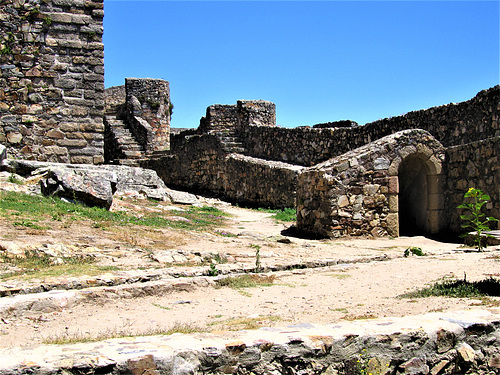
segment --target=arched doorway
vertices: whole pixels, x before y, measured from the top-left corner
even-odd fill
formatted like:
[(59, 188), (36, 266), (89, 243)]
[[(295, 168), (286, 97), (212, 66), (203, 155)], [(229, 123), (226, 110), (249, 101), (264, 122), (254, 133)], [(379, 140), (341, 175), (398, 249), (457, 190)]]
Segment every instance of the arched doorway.
[(440, 183), (440, 175), (436, 174), (435, 168), (429, 163), (428, 158), (424, 159), (419, 154), (414, 154), (409, 156), (403, 160), (399, 166), (398, 172), (399, 184), (398, 209), (399, 221), (399, 234), (402, 236), (413, 236), (439, 233), (440, 228), (440, 220), (442, 209), (442, 191)]

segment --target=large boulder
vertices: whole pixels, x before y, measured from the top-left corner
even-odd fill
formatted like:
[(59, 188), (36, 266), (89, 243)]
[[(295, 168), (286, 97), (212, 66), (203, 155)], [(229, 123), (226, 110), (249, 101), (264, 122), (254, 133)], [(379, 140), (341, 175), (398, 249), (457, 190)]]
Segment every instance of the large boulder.
[(163, 200), (169, 200), (173, 193), (176, 199), (185, 204), (198, 204), (196, 197), (188, 194), (176, 194), (166, 187), (155, 171), (138, 167), (118, 166), (110, 165), (98, 166), (79, 164), (65, 164), (20, 160), (10, 160), (4, 163), (4, 168), (13, 173), (17, 173), (24, 176), (40, 176), (41, 191), (45, 195), (54, 195), (84, 202), (89, 205), (110, 208), (115, 194), (128, 195), (140, 194), (150, 199)]
[(78, 200), (92, 206), (99, 206), (109, 209), (112, 203), (113, 197), (113, 188), (116, 184), (117, 177), (115, 173), (107, 171), (78, 168), (73, 168), (58, 167), (48, 169), (45, 177), (41, 182), (41, 190), (44, 195), (55, 195), (61, 197)]

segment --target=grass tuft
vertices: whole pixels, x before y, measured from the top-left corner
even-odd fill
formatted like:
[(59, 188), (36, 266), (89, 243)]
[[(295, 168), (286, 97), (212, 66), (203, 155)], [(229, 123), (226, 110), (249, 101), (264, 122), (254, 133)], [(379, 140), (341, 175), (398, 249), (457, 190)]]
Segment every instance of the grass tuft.
[(400, 296), (402, 298), (422, 298), (434, 296), (442, 296), (460, 298), (468, 298), (492, 296), (500, 296), (500, 280), (491, 277), (486, 279), (478, 281), (470, 282), (465, 279), (461, 280), (446, 280), (437, 282), (427, 287), (412, 292), (406, 293)]
[(274, 285), (275, 276), (273, 275), (268, 276), (266, 275), (245, 274), (243, 275), (228, 277), (217, 280), (216, 283), (217, 287), (229, 287), (235, 289), (249, 288), (262, 286), (265, 287)]
[(72, 333), (63, 332), (63, 334), (47, 336), (42, 341), (43, 344), (61, 345), (77, 343), (94, 342), (117, 338), (145, 336), (171, 335), (176, 333), (187, 334), (204, 332), (208, 331), (204, 328), (186, 323), (182, 323), (176, 322), (171, 328), (158, 327), (160, 326), (141, 331), (134, 331), (129, 328), (121, 329), (111, 329), (95, 334), (78, 332)]

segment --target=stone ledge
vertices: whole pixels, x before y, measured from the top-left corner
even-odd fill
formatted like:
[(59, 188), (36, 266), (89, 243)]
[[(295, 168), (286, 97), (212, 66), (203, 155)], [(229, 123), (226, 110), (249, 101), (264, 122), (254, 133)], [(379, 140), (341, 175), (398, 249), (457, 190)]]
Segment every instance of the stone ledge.
[(459, 311), (448, 313), (436, 313), (398, 318), (387, 318), (322, 325), (304, 324), (278, 328), (266, 328), (248, 331), (159, 336), (116, 338), (99, 342), (62, 345), (45, 345), (28, 348), (0, 348), (0, 374), (9, 375), (30, 373), (35, 374), (85, 373), (94, 374), (158, 374), (162, 373), (185, 374), (220, 373), (287, 374), (291, 373), (312, 374), (347, 374), (350, 366), (363, 366), (365, 370), (381, 374), (447, 374), (451, 373), (470, 374), (494, 374), (500, 369), (500, 309)]

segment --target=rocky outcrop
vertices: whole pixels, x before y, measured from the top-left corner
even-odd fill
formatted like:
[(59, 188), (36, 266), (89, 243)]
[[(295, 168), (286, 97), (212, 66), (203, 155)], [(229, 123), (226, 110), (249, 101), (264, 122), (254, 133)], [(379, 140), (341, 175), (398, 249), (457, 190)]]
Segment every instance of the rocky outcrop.
[(54, 195), (72, 200), (81, 201), (89, 205), (110, 208), (115, 194), (124, 194), (128, 192), (138, 193), (150, 199), (165, 200), (186, 204), (198, 204), (197, 198), (191, 194), (180, 192), (174, 192), (167, 188), (164, 183), (153, 170), (135, 167), (107, 165), (103, 166), (81, 165), (64, 164), (17, 160), (5, 160), (2, 167), (9, 171), (23, 176), (34, 175), (40, 176), (41, 191), (45, 195)]

